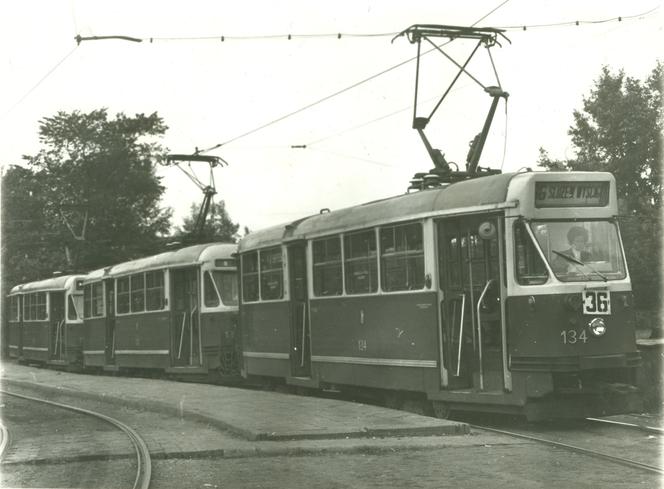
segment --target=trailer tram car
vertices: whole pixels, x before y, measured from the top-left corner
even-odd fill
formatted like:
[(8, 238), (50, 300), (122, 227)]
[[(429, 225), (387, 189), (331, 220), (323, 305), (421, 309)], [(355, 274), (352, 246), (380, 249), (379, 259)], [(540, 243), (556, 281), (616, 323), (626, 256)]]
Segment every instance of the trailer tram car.
[(84, 352), (85, 366), (114, 371), (122, 369), (151, 369), (192, 378), (196, 376), (236, 377), (238, 372), (238, 354), (235, 333), (237, 326), (238, 292), (235, 254), (237, 245), (216, 243), (192, 246), (119, 264), (91, 272), (84, 282), (85, 347)]
[[(240, 319), (242, 330), (244, 377), (280, 378), (290, 385), (318, 388), (359, 389), (398, 399), (419, 397), (441, 417), (458, 410), (518, 413), (533, 419), (561, 416), (572, 417), (633, 410), (640, 407), (634, 372), (640, 361), (636, 347), (630, 282), (618, 228), (615, 180), (609, 173), (528, 172), (486, 176), (314, 216), (247, 235), (240, 243), (241, 285)], [(581, 250), (570, 251), (576, 240)]]
[(22, 362), (46, 364), (56, 366), (72, 366), (81, 364), (83, 339), (83, 318), (82, 313), (83, 299), (82, 282), (84, 275), (65, 275), (19, 285), (11, 289), (9, 296), (9, 355)]

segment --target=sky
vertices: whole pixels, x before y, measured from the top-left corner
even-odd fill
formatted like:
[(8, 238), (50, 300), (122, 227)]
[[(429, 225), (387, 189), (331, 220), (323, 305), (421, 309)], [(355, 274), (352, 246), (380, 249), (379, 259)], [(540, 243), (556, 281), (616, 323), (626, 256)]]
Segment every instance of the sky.
[[(659, 0), (538, 0), (426, 0), (251, 1), (163, 1), (26, 0), (0, 3), (0, 165), (22, 164), (21, 156), (39, 152), (38, 121), (59, 111), (89, 111), (104, 107), (112, 114), (159, 113), (169, 128), (161, 143), (173, 153), (187, 153), (225, 143), (208, 154), (220, 156), (230, 164), (213, 170), (218, 200), (224, 200), (232, 219), (253, 230), (293, 220), (325, 209), (337, 209), (406, 192), (411, 175), (433, 167), (420, 138), (412, 128), (415, 63), (416, 47), (403, 37), (392, 40), (393, 35), (416, 23), (487, 27), (518, 27), (505, 33), (511, 41), (490, 49), (499, 81), (484, 48), (478, 50), (467, 70), (485, 86), (499, 84), (510, 94), (507, 104), (500, 103), (479, 165), (509, 171), (536, 166), (540, 146), (559, 159), (575, 155), (567, 131), (604, 66), (644, 80), (662, 57), (664, 13)], [(492, 99), (472, 80), (463, 74), (425, 130), (432, 144), (463, 169), (470, 140), (480, 131)], [(421, 57), (418, 116), (427, 116), (458, 70), (440, 53), (434, 51)], [(162, 205), (173, 208), (176, 225), (202, 197), (201, 191), (176, 167), (159, 167), (158, 172), (166, 189)], [(472, 41), (458, 39), (442, 49), (461, 63), (475, 46)], [(145, 40), (140, 43), (117, 40), (75, 42), (75, 37), (127, 35)], [(202, 181), (208, 180), (208, 168), (200, 162), (191, 166)]]

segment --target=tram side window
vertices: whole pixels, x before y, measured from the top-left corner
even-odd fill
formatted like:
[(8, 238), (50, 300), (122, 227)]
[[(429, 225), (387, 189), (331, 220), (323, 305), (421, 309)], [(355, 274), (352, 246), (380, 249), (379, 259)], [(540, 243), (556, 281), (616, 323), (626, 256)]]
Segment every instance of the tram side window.
[(283, 278), (282, 255), (281, 247), (260, 251), (260, 288), (262, 300), (274, 300), (283, 298)]
[(344, 253), (346, 285), (346, 292), (349, 294), (355, 294), (376, 292), (378, 288), (376, 238), (375, 232), (372, 228), (371, 230), (345, 235), (344, 240)]
[[(85, 318), (100, 317), (104, 315), (103, 289), (103, 285), (100, 281), (96, 283), (88, 284), (84, 286), (83, 303), (83, 313)], [(69, 319), (77, 319), (71, 314), (81, 315), (77, 308), (81, 305), (76, 301), (72, 307), (72, 296), (69, 296)]]
[(92, 301), (91, 305), (92, 311), (92, 315), (96, 317), (100, 317), (104, 315), (104, 302), (103, 289), (104, 291), (103, 283), (98, 282), (93, 284), (92, 285)]
[(522, 285), (537, 285), (544, 284), (548, 279), (548, 272), (538, 252), (527, 231), (523, 222), (517, 222), (514, 227), (516, 276), (518, 283)]
[(141, 312), (145, 310), (145, 285), (144, 274), (141, 273), (130, 276), (131, 302), (131, 312)]
[(31, 300), (31, 296), (32, 295), (28, 294), (23, 296), (23, 316), (24, 320), (30, 320), (31, 318), (30, 304)]
[(130, 298), (129, 281), (129, 277), (125, 277), (117, 279), (117, 313), (121, 314), (130, 313)]
[(19, 296), (12, 296), (10, 299), (10, 320), (13, 321), (18, 321), (19, 319)]
[(146, 310), (151, 311), (159, 310), (163, 309), (165, 305), (164, 296), (164, 273), (161, 269), (157, 271), (149, 272), (145, 273), (146, 289)]
[(258, 301), (259, 297), (258, 274), (258, 253), (255, 251), (242, 255), (241, 259), (242, 277), (242, 284), (243, 302), (251, 302)]
[(37, 292), (25, 296), (24, 301), (24, 318), (27, 320), (43, 320), (47, 319), (46, 296), (46, 292)]
[(341, 295), (342, 291), (342, 277), (340, 237), (334, 237), (314, 240), (312, 244), (313, 252), (313, 284), (315, 296), (328, 296)]
[(83, 303), (84, 307), (83, 308), (83, 314), (85, 319), (91, 317), (91, 286), (92, 285), (88, 284), (83, 286), (84, 296), (83, 294), (84, 299)]
[(411, 290), (416, 290), (424, 288), (424, 259), (422, 225), (417, 223), (380, 228), (381, 254), (381, 281), (382, 289), (386, 291)]

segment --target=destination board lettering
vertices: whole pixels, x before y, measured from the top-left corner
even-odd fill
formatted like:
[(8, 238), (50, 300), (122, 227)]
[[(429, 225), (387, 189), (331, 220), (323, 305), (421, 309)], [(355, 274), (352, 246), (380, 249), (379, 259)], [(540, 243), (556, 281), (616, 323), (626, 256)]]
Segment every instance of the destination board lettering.
[(546, 207), (596, 207), (607, 206), (609, 199), (609, 182), (536, 182), (535, 187), (535, 206), (539, 208)]

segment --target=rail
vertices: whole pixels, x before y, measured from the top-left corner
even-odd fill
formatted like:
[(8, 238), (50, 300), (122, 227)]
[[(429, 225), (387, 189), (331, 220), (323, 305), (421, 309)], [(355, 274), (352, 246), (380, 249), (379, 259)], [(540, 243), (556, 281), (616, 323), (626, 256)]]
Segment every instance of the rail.
[(35, 402), (38, 402), (58, 407), (101, 419), (121, 430), (128, 436), (132, 443), (137, 457), (137, 472), (132, 489), (148, 489), (150, 485), (151, 473), (152, 470), (149, 450), (144, 440), (130, 427), (120, 421), (100, 413), (73, 406), (14, 393), (4, 390), (0, 390), (0, 393), (11, 396)]
[(0, 422), (0, 461), (4, 459), (5, 453), (9, 445), (9, 432), (5, 426)]
[(659, 467), (608, 454), (601, 452), (572, 445), (556, 441), (519, 433), (512, 432), (484, 426), (471, 425), (471, 429), (478, 429), (518, 438), (534, 441), (551, 446), (586, 455), (606, 460), (629, 467), (643, 470), (651, 473), (664, 474), (664, 469)]
[(595, 423), (601, 423), (609, 425), (613, 425), (636, 430), (649, 433), (660, 435), (664, 435), (664, 429), (656, 427), (627, 422), (608, 419), (590, 417), (585, 420)]

